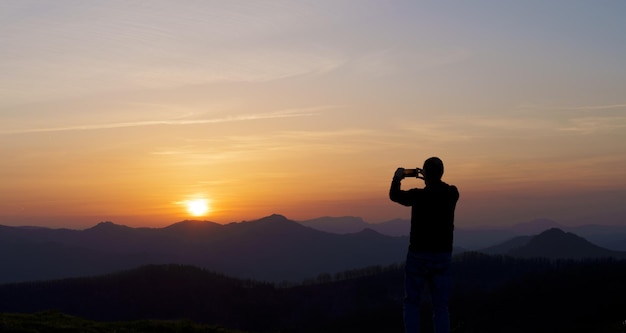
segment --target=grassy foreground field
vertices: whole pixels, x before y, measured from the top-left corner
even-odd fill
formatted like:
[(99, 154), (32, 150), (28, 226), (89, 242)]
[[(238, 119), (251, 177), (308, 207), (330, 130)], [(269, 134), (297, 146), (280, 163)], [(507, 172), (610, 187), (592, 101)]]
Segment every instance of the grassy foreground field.
[(7, 333), (242, 333), (241, 331), (231, 330), (219, 327), (199, 324), (188, 321), (181, 320), (177, 321), (153, 320), (146, 320), (122, 322), (96, 322), (52, 311), (48, 311), (31, 314), (0, 313), (0, 332)]

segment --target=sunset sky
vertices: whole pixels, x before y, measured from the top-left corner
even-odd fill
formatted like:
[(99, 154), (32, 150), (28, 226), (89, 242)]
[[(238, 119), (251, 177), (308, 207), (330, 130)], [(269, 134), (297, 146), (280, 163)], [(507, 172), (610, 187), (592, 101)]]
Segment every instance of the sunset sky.
[[(421, 166), (426, 157), (439, 156), (446, 165), (444, 181), (458, 186), (461, 193), (456, 220), (457, 227), (510, 225), (544, 217), (565, 224), (626, 224), (626, 1), (365, 1), (361, 0), (299, 1), (67, 1), (2, 0), (0, 10), (0, 224), (87, 228), (103, 220), (131, 226), (160, 227), (186, 219), (203, 219), (220, 223), (256, 219), (276, 212), (296, 221), (325, 216), (359, 216), (371, 223), (409, 217), (409, 209), (388, 201), (388, 187), (395, 168)], [(205, 199), (211, 207), (204, 217), (192, 217), (184, 204), (193, 199)], [(421, 184), (415, 180), (404, 182), (405, 189)]]

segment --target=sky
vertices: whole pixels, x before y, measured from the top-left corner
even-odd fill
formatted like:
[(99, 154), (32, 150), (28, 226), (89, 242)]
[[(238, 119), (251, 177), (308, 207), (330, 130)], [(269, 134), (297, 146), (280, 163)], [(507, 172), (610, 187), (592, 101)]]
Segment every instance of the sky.
[[(372, 224), (409, 216), (410, 210), (388, 200), (389, 184), (396, 167), (417, 168), (430, 156), (439, 156), (445, 163), (444, 181), (457, 186), (461, 194), (456, 213), (456, 227), (505, 226), (545, 217), (566, 225), (597, 224), (626, 224), (626, 33), (626, 1), (531, 0), (527, 1), (370, 1), (366, 0), (256, 1), (137, 1), (3, 0), (0, 7), (0, 224), (86, 229), (104, 220), (135, 227), (161, 227), (189, 218), (224, 223), (252, 220), (276, 213), (297, 221), (326, 216), (357, 216)], [(186, 207), (192, 200), (204, 200), (210, 207), (203, 216), (191, 216)], [(417, 179), (406, 179), (402, 188), (423, 187)]]

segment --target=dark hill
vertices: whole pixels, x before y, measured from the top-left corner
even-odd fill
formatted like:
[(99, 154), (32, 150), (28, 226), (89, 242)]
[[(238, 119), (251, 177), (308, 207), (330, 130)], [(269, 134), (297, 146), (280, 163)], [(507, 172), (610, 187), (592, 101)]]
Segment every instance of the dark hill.
[[(307, 328), (315, 328), (312, 332), (325, 331), (332, 332), (332, 328), (347, 318), (353, 327), (376, 327), (379, 331), (389, 327), (390, 322), (375, 321), (390, 315), (395, 316), (391, 327), (402, 328), (398, 304), (389, 305), (389, 294), (398, 295), (402, 292), (401, 271), (396, 265), (388, 268), (374, 267), (360, 271), (350, 271), (338, 274), (336, 281), (332, 278), (325, 283), (277, 289), (273, 284), (233, 278), (191, 266), (177, 265), (151, 265), (123, 272), (96, 277), (68, 279), (44, 282), (0, 285), (0, 312), (21, 312), (30, 313), (52, 309), (93, 320), (106, 321), (153, 319), (186, 319), (254, 332), (308, 332)], [(378, 317), (370, 319), (359, 317), (369, 312)]]
[[(341, 272), (333, 276), (322, 276), (308, 284), (278, 287), (273, 284), (237, 279), (190, 266), (176, 265), (152, 265), (137, 269), (95, 277), (0, 285), (0, 312), (34, 312), (52, 309), (94, 320), (108, 321), (148, 319), (186, 319), (254, 332), (331, 333), (356, 332), (402, 332), (403, 269), (401, 265), (384, 267), (376, 266), (358, 270)], [(626, 304), (626, 261), (604, 259), (590, 260), (560, 260), (524, 259), (505, 256), (492, 256), (476, 253), (468, 253), (454, 257), (453, 268), (454, 283), (450, 307), (453, 332), (619, 332)], [(433, 331), (424, 320), (424, 331)]]
[(491, 254), (501, 254), (524, 258), (574, 259), (597, 258), (626, 258), (626, 252), (614, 251), (600, 247), (575, 234), (569, 232), (565, 232), (557, 228), (553, 228), (533, 236), (519, 236), (497, 245), (480, 250), (480, 252)]
[(609, 257), (626, 258), (626, 253), (623, 252), (613, 251), (600, 247), (575, 234), (563, 231), (557, 228), (553, 228), (531, 238), (525, 245), (511, 250), (508, 254), (519, 257), (527, 258), (536, 257), (542, 257), (554, 259), (573, 259), (596, 258)]
[[(266, 294), (265, 290), (272, 292), (273, 286), (261, 283), (238, 280), (190, 266), (172, 265), (148, 266), (113, 274), (90, 278), (80, 278), (43, 282), (0, 285), (0, 312), (25, 312), (29, 313), (51, 309), (56, 309), (70, 314), (101, 321), (152, 319), (190, 319), (235, 327), (238, 323), (229, 319), (231, 313), (242, 306), (259, 300)], [(253, 314), (241, 311), (240, 317), (255, 321), (246, 317)]]

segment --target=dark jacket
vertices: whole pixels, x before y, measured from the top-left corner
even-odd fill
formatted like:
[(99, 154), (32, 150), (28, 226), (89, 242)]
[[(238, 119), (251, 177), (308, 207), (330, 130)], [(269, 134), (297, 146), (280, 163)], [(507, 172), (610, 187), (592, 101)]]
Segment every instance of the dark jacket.
[(429, 182), (427, 186), (422, 189), (416, 188), (405, 191), (401, 189), (401, 184), (400, 180), (393, 180), (391, 184), (389, 195), (391, 200), (403, 205), (412, 207), (411, 218), (410, 244), (409, 249), (415, 252), (452, 252), (453, 235), (454, 225), (454, 215), (456, 204), (459, 198), (459, 193), (456, 187), (441, 181), (437, 181)]

